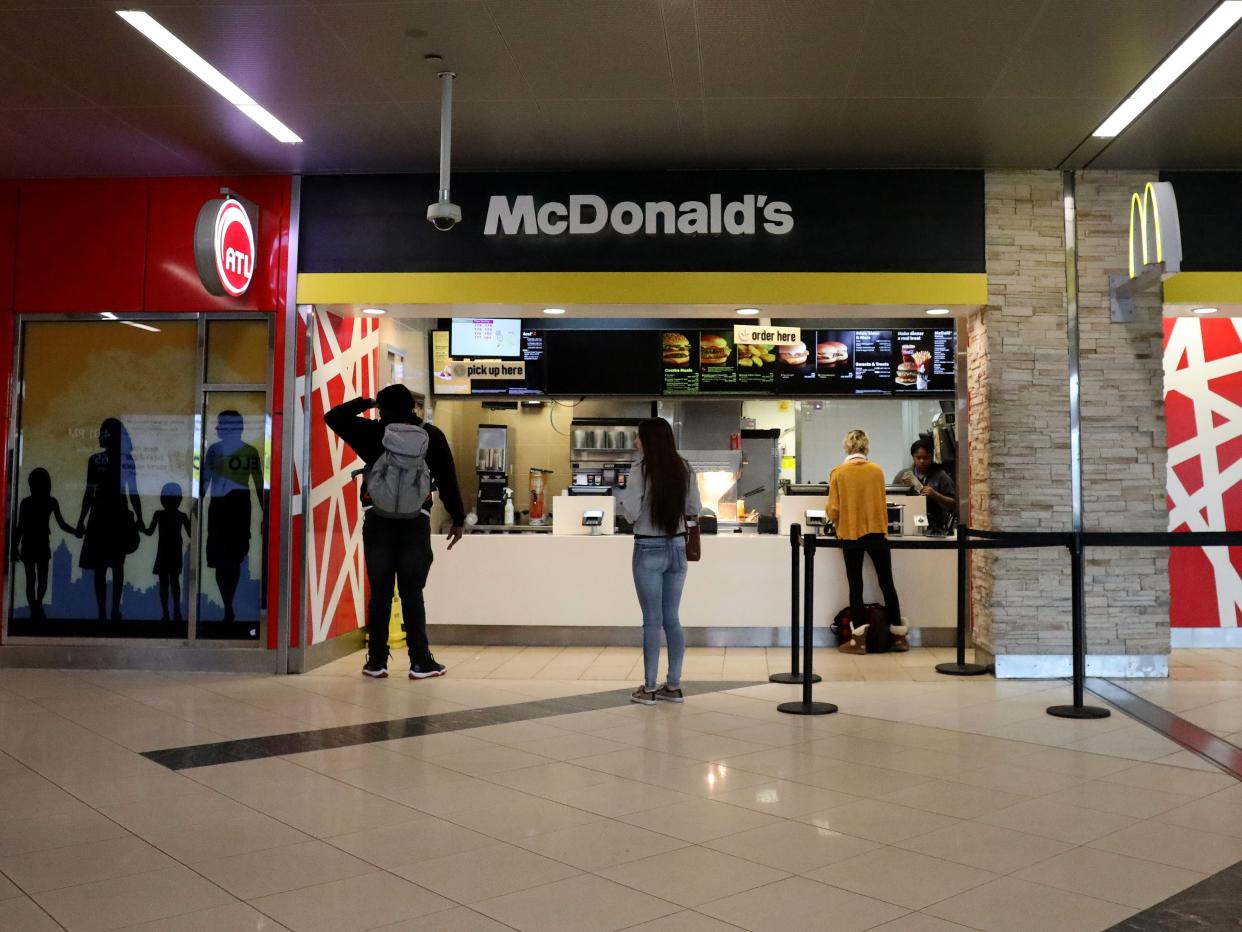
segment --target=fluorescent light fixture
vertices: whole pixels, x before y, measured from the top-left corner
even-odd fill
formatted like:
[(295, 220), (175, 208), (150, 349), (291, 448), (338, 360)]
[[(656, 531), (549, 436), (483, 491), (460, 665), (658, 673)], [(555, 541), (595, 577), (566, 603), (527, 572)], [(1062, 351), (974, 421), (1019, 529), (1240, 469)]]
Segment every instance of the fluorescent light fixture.
[(1193, 309), (1193, 313), (1200, 315), (1214, 314), (1218, 312), (1218, 307), (1200, 307)]
[(1149, 106), (1158, 98), (1242, 18), (1242, 0), (1226, 0), (1216, 7), (1184, 41), (1143, 81), (1130, 97), (1123, 101), (1093, 133), (1096, 138), (1111, 138), (1118, 135)]
[(302, 143), (302, 139), (257, 103), (236, 85), (146, 12), (134, 10), (121, 10), (116, 13), (179, 63), (280, 142), (290, 144)]
[(932, 316), (945, 316), (951, 313), (950, 309), (946, 308), (928, 308), (925, 313)]
[(761, 311), (757, 308), (736, 308), (736, 313), (743, 316), (757, 316)]
[(562, 315), (566, 313), (566, 309), (555, 307), (543, 308), (543, 314), (554, 315)]
[(128, 326), (148, 332), (159, 333), (160, 329), (153, 326), (133, 321), (118, 321)]
[(370, 316), (380, 316), (386, 314), (386, 310), (382, 308), (368, 307), (360, 309), (362, 314)]

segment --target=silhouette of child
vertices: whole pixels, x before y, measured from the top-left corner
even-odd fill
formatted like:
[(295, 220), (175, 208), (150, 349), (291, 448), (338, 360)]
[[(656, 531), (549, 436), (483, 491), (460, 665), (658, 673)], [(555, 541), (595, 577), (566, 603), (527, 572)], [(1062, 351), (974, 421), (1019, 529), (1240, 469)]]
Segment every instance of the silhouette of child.
[(182, 622), (180, 579), (183, 567), (182, 533), (189, 537), (191, 530), (190, 517), (179, 509), (184, 495), (179, 484), (170, 482), (163, 486), (160, 497), (161, 507), (153, 516), (151, 525), (143, 530), (149, 537), (158, 530), (157, 549), (153, 570), (158, 579), (163, 622), (169, 622), (170, 595), (171, 599), (173, 621)]
[(25, 571), (26, 595), (32, 619), (46, 620), (43, 602), (47, 592), (49, 566), (51, 557), (50, 536), (50, 521), (54, 517), (63, 532), (78, 537), (83, 536), (63, 519), (57, 499), (51, 496), (51, 480), (47, 470), (40, 467), (32, 470), (28, 476), (29, 496), (20, 501), (13, 545), (13, 559), (22, 563)]

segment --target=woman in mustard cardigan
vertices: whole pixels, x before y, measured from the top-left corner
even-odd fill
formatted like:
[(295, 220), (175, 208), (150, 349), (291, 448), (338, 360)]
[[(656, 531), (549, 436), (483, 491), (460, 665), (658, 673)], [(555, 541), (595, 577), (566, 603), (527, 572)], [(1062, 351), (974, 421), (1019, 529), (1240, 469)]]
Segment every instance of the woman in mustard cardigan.
[(843, 444), (846, 460), (830, 472), (827, 516), (834, 523), (838, 539), (861, 541), (864, 545), (862, 549), (842, 549), (848, 583), (851, 621), (854, 626), (851, 640), (840, 646), (840, 651), (853, 654), (865, 654), (866, 617), (863, 590), (863, 556), (870, 556), (884, 600), (886, 613), (893, 635), (893, 651), (908, 651), (907, 629), (902, 623), (899, 601), (892, 574), (890, 549), (887, 542), (887, 517), (885, 477), (882, 468), (868, 460), (870, 441), (865, 431), (856, 429), (846, 433)]

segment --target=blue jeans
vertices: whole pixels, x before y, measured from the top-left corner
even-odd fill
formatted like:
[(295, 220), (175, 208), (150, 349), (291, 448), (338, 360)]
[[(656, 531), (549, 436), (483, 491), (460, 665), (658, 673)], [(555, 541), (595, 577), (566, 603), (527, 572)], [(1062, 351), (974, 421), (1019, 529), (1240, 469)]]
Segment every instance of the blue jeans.
[(645, 686), (648, 690), (656, 689), (660, 651), (660, 633), (662, 628), (667, 642), (668, 656), (667, 684), (673, 688), (680, 687), (685, 647), (685, 641), (679, 618), (679, 606), (687, 572), (684, 536), (667, 538), (636, 538), (632, 562), (634, 582), (643, 617), (643, 635)]

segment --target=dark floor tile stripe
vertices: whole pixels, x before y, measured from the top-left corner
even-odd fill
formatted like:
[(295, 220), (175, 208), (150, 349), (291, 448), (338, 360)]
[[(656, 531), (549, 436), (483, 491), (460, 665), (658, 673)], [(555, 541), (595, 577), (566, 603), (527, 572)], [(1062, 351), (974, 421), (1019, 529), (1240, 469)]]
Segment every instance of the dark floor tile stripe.
[(1107, 932), (1209, 932), (1242, 929), (1242, 861), (1233, 866), (1111, 927)]
[[(174, 771), (224, 763), (230, 763), (441, 733), (619, 707), (628, 703), (631, 689), (622, 689), (397, 719), (143, 752), (143, 756)], [(743, 681), (688, 683), (686, 687), (690, 696), (731, 690), (759, 684)]]
[(1088, 678), (1085, 683), (1087, 689), (1134, 718), (1239, 780), (1242, 780), (1242, 750), (1218, 736), (1135, 694), (1114, 682), (1102, 679)]

